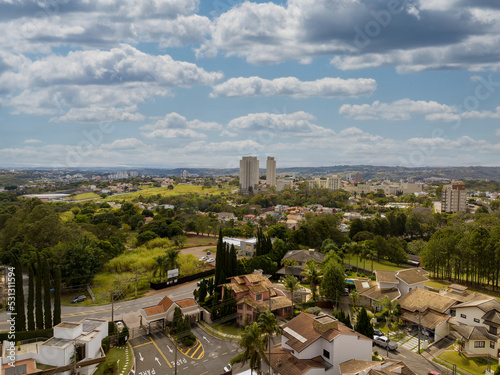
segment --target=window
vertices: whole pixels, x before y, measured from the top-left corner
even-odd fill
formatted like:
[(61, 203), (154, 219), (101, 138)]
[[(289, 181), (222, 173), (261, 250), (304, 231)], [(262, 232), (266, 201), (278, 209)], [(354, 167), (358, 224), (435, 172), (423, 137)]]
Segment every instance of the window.
[(324, 349), (323, 350), (323, 356), (328, 359), (330, 359), (330, 352)]
[(242, 320), (242, 314), (237, 314), (238, 318), (238, 320)]
[(495, 342), (494, 341), (490, 341), (490, 347), (491, 349), (495, 349)]
[(252, 311), (252, 307), (251, 306), (247, 306), (247, 311)]
[(262, 300), (262, 295), (260, 294), (259, 293), (256, 297), (257, 300)]
[(460, 317), (464, 319), (465, 319), (468, 317), (464, 314), (460, 314)]
[(474, 343), (474, 347), (477, 348), (484, 348), (485, 346), (485, 341), (475, 341)]
[(490, 326), (490, 328), (489, 332), (496, 335), (498, 331), (497, 332), (497, 327)]
[(478, 318), (474, 318), (474, 322), (479, 323), (480, 323), (480, 320)]

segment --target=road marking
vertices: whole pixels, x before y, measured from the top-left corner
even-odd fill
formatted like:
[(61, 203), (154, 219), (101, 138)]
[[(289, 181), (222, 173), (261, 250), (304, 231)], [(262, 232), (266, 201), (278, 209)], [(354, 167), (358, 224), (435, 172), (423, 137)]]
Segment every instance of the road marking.
[[(193, 359), (198, 360), (204, 357), (204, 349), (202, 344), (201, 341), (197, 339), (196, 341), (196, 345), (190, 348), (186, 349), (179, 349), (179, 351), (187, 357)], [(198, 353), (200, 348), (203, 350), (196, 357), (196, 353)], [(190, 354), (192, 350), (194, 350), (191, 355)]]
[(282, 343), (278, 343), (273, 346), (275, 347), (282, 345), (280, 344)]
[(168, 361), (166, 357), (152, 338), (150, 338), (151, 341), (156, 348), (160, 353), (169, 366), (171, 369), (172, 367), (172, 366), (169, 361)]
[(222, 353), (222, 355), (226, 355), (228, 353), (226, 352), (224, 353)]
[[(202, 345), (201, 346), (201, 342), (200, 344), (194, 352), (191, 357), (191, 358), (195, 359), (199, 359), (203, 358), (204, 354), (204, 349)], [(194, 358), (196, 354), (201, 347), (202, 351), (198, 357), (196, 358)]]
[(398, 354), (401, 356), (405, 358), (406, 358), (406, 356), (401, 354)]
[(151, 342), (148, 342), (134, 346), (133, 347), (133, 348), (137, 348), (142, 346), (151, 344)]
[(208, 371), (204, 372), (199, 375), (203, 375), (208, 373)]

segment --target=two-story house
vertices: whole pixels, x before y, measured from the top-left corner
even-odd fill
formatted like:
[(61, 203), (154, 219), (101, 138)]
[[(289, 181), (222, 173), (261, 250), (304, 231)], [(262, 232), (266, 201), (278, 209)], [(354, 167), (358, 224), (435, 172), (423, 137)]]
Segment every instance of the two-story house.
[(463, 348), (467, 353), (475, 355), (490, 355), (494, 357), (500, 358), (500, 302), (493, 298), (488, 299), (473, 300), (455, 305), (453, 308), (455, 315), (450, 324), (452, 331), (454, 331), (454, 335), (461, 339), (463, 343)]
[(302, 273), (305, 268), (307, 261), (311, 260), (311, 259), (320, 264), (325, 258), (325, 253), (318, 252), (313, 249), (308, 250), (292, 250), (287, 252), (284, 256), (282, 262), (291, 261), (296, 264), (290, 266), (286, 266), (278, 270), (276, 274), (287, 275), (292, 275), (298, 277), (299, 279), (303, 278)]
[(318, 316), (302, 313), (284, 325), (281, 343), (281, 347), (276, 348), (271, 351), (269, 361), (274, 373), (284, 375), (341, 375), (341, 364), (352, 359), (371, 361), (372, 357), (372, 340), (365, 336), (349, 328), (330, 315), (322, 315)]
[(222, 299), (224, 295), (224, 289), (228, 288), (237, 302), (237, 322), (242, 325), (256, 321), (258, 314), (270, 309), (275, 315), (285, 317), (291, 315), (292, 302), (279, 289), (275, 289), (272, 284), (266, 276), (262, 275), (262, 271), (254, 271), (254, 273), (245, 275), (230, 277), (230, 282), (222, 285), (223, 287)]

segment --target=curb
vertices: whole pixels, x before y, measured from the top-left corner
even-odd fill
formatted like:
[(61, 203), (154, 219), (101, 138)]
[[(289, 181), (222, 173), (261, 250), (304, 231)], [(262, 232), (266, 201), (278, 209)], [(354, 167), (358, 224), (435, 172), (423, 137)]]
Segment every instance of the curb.
[(130, 369), (127, 375), (133, 374), (134, 375), (135, 375), (135, 365), (136, 363), (135, 354), (131, 345), (129, 341), (127, 339), (127, 345), (130, 349), (132, 357), (132, 364)]
[(220, 336), (213, 333), (207, 329), (202, 325), (197, 322), (196, 321), (196, 325), (206, 333), (212, 337), (216, 339), (217, 339), (230, 342), (236, 342), (240, 339), (239, 338), (238, 336), (232, 336), (235, 338), (228, 337), (224, 334), (221, 334)]

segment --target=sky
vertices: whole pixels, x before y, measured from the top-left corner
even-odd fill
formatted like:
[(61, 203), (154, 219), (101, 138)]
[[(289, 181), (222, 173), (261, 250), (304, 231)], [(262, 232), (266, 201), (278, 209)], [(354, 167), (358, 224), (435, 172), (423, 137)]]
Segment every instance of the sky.
[(199, 0), (0, 0), (0, 167), (77, 168), (81, 167), (238, 168), (241, 156), (257, 156), (263, 169), (268, 155), (276, 158), (277, 168), (363, 164), (412, 167), (439, 166), (500, 166), (500, 2), (496, 0), (293, 0), (273, 1)]

